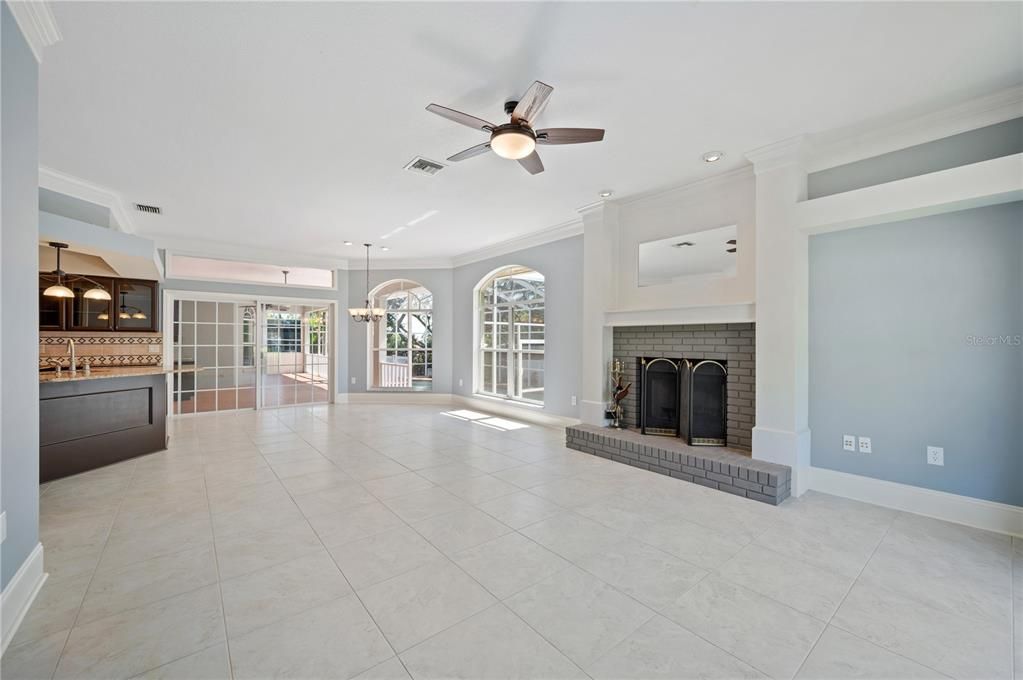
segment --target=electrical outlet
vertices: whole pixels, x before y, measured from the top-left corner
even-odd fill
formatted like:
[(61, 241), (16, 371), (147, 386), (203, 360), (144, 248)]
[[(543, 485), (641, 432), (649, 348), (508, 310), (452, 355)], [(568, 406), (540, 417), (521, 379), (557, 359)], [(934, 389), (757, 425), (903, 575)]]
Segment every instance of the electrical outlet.
[(846, 451), (853, 452), (856, 450), (855, 435), (843, 435), (843, 449)]
[(571, 400), (571, 405), (573, 406), (577, 406), (577, 399), (576, 395), (572, 395)]
[(871, 439), (868, 437), (858, 437), (859, 452), (869, 454), (872, 452)]
[(464, 384), (463, 378), (462, 380), (461, 377), (458, 381), (459, 388), (460, 386), (461, 388)]
[(944, 460), (943, 447), (927, 446), (927, 463), (931, 465), (944, 466)]
[(351, 377), (351, 384), (354, 385), (358, 382), (357, 381), (356, 377)]

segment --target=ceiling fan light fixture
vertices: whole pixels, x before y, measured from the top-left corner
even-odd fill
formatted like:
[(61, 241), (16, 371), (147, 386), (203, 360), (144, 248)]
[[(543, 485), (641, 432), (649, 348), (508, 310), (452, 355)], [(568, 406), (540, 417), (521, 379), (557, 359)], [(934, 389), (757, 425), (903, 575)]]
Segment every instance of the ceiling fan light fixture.
[(534, 152), (536, 145), (536, 137), (528, 129), (513, 125), (506, 127), (502, 126), (494, 131), (491, 138), (490, 147), (499, 157), (514, 160), (518, 160), (526, 157)]

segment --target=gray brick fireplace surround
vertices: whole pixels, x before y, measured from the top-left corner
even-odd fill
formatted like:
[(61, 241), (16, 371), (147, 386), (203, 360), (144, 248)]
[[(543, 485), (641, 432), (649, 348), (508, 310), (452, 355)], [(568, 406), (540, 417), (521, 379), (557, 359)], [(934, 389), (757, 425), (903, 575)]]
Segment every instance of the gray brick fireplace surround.
[[(755, 408), (755, 325), (751, 323), (621, 327), (613, 329), (613, 357), (622, 360), (626, 382), (634, 384), (629, 396), (623, 403), (625, 431), (583, 424), (566, 429), (566, 445), (570, 448), (719, 490), (776, 505), (788, 498), (791, 488), (791, 471), (789, 467), (752, 459), (741, 451), (751, 450)], [(726, 436), (728, 447), (690, 446), (680, 438), (643, 435), (638, 430), (639, 395), (640, 391), (638, 359), (643, 357), (699, 360), (708, 359), (727, 362), (727, 403)]]
[(633, 388), (623, 404), (625, 417), (624, 424), (629, 428), (638, 428), (639, 397), (638, 357), (655, 357), (723, 360), (727, 361), (727, 447), (749, 451), (752, 446), (752, 431), (755, 413), (755, 323), (720, 324), (615, 327), (613, 334), (613, 357), (621, 359), (625, 367), (626, 383), (633, 382)]

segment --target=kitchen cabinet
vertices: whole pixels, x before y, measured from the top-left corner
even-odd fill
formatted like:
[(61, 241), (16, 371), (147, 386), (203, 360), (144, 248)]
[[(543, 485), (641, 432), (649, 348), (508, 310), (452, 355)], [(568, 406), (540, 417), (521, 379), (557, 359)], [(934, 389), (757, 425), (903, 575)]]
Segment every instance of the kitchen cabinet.
[[(67, 329), (77, 331), (106, 331), (113, 330), (114, 317), (113, 308), (114, 287), (112, 278), (93, 278), (92, 282), (81, 280), (70, 283), (69, 287), (74, 291), (75, 297), (67, 299), (67, 304), (69, 317)], [(84, 293), (89, 290), (95, 288), (97, 284), (111, 296), (111, 300), (100, 300), (85, 298)]]
[(115, 330), (124, 331), (153, 331), (158, 330), (158, 313), (157, 296), (158, 286), (157, 282), (123, 279), (115, 279), (115, 292), (114, 303), (117, 307), (117, 313), (114, 325)]
[(53, 284), (52, 277), (47, 279), (40, 277), (39, 282), (39, 330), (65, 330), (65, 314), (66, 308), (65, 299), (51, 297), (43, 295), (43, 291)]
[[(44, 296), (42, 291), (53, 283), (53, 276), (47, 273), (39, 276), (39, 329), (45, 331), (77, 331), (146, 332), (159, 331), (159, 282), (145, 280), (93, 277), (76, 280), (74, 274), (67, 275), (65, 284), (75, 292), (74, 298), (56, 298)], [(109, 292), (112, 299), (108, 301), (84, 298), (84, 292), (95, 287), (96, 283)]]

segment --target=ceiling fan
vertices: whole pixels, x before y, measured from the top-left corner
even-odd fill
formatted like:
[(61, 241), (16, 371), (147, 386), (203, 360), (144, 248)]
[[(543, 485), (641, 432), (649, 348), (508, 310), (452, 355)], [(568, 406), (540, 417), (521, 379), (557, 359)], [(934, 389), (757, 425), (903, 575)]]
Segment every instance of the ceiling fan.
[(536, 150), (536, 145), (576, 144), (603, 141), (605, 130), (592, 128), (557, 128), (535, 129), (535, 121), (546, 105), (553, 91), (553, 87), (536, 80), (519, 101), (512, 100), (505, 103), (505, 113), (510, 116), (510, 123), (497, 125), (471, 115), (432, 103), (426, 107), (428, 111), (458, 123), (490, 134), (490, 140), (464, 150), (451, 156), (446, 160), (456, 162), (492, 151), (502, 158), (516, 160), (531, 174), (543, 173), (544, 167)]

